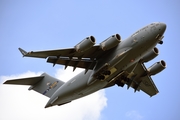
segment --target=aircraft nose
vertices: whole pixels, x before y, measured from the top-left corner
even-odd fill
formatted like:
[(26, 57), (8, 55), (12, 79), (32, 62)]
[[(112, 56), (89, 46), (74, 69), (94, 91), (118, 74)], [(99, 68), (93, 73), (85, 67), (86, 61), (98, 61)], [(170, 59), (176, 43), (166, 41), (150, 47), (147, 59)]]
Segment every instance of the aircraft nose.
[(166, 24), (164, 23), (160, 23), (160, 28), (162, 31), (164, 33), (166, 29)]

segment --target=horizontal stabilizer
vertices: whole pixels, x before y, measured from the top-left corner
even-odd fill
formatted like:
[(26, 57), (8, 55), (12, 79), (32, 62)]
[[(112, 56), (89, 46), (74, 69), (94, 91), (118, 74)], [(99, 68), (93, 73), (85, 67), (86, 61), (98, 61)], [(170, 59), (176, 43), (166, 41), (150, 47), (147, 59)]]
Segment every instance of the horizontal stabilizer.
[(44, 78), (44, 76), (39, 76), (37, 77), (24, 78), (18, 79), (8, 80), (5, 82), (3, 83), (5, 84), (9, 84), (22, 85), (34, 85), (35, 84)]
[(64, 84), (64, 82), (48, 75), (49, 74), (44, 73), (40, 76), (36, 77), (23, 78), (19, 79), (8, 80), (5, 82), (4, 83), (4, 84), (8, 84), (23, 85), (30, 85), (30, 86), (29, 90), (33, 90), (48, 97), (51, 97), (54, 92), (60, 87)]

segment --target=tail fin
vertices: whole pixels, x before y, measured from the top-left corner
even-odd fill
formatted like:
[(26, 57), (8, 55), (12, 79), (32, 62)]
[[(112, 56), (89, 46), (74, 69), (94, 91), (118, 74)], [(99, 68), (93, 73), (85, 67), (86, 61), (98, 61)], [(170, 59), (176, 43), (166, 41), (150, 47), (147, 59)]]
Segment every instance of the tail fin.
[(35, 77), (24, 78), (11, 80), (7, 80), (7, 81), (3, 83), (5, 84), (9, 84), (24, 85), (31, 85), (29, 89), (30, 90), (35, 90), (36, 92), (40, 92), (39, 93), (44, 95), (50, 98), (55, 91), (61, 86), (65, 83), (64, 82), (52, 77), (45, 73), (44, 72), (41, 76)]

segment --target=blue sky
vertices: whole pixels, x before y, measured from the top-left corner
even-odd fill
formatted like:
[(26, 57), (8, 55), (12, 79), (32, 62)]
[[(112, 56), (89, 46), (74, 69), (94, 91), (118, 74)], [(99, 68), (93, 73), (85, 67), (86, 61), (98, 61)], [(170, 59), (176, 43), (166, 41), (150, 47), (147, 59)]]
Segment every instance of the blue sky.
[[(147, 67), (156, 62), (163, 59), (167, 64), (167, 68), (161, 73), (152, 77), (160, 92), (159, 94), (151, 98), (142, 92), (133, 93), (133, 89), (121, 88), (116, 86), (109, 88), (104, 91), (101, 91), (104, 97), (102, 98), (105, 102), (104, 106), (99, 109), (98, 117), (95, 119), (106, 120), (112, 119), (113, 120), (119, 119), (128, 120), (141, 120), (164, 119), (171, 119), (176, 120), (180, 119), (180, 81), (178, 75), (180, 74), (179, 69), (180, 66), (179, 61), (180, 56), (179, 52), (180, 10), (180, 2), (177, 0), (172, 1), (164, 0), (155, 1), (149, 0), (144, 1), (144, 0), (135, 1), (131, 0), (122, 1), (114, 0), (102, 0), (80, 1), (54, 0), (50, 1), (22, 0), (0, 0), (0, 7), (0, 67), (1, 65), (0, 74), (0, 94), (2, 98), (0, 102), (7, 106), (5, 109), (0, 108), (1, 114), (5, 114), (14, 107), (14, 110), (23, 109), (26, 104), (18, 106), (9, 106), (8, 99), (16, 98), (15, 94), (20, 97), (16, 100), (20, 100), (13, 104), (20, 104), (23, 99), (21, 93), (14, 93), (15, 89), (23, 88), (31, 97), (36, 93), (30, 92), (26, 88), (18, 86), (12, 88), (7, 86), (2, 85), (3, 78), (21, 75), (30, 72), (34, 75), (44, 72), (54, 76), (59, 73), (58, 71), (63, 69), (63, 66), (57, 65), (54, 67), (43, 59), (27, 58), (22, 58), (22, 57), (17, 48), (21, 47), (28, 51), (35, 50), (55, 49), (73, 47), (83, 39), (88, 36), (93, 35), (96, 39), (97, 44), (113, 34), (119, 33), (123, 40), (135, 32), (142, 27), (153, 22), (163, 22), (167, 24), (167, 29), (164, 36), (164, 45), (157, 45), (160, 52), (158, 57), (146, 64)], [(42, 105), (35, 104), (35, 106), (43, 108), (48, 99), (44, 98), (40, 98), (45, 100)], [(61, 110), (65, 107), (56, 107), (52, 109), (46, 111)], [(91, 116), (82, 117), (82, 119), (92, 119)], [(26, 109), (33, 109), (33, 107), (27, 105)], [(32, 100), (26, 99), (30, 105)], [(24, 119), (17, 115), (15, 118)], [(11, 111), (8, 115), (12, 114), (16, 111)], [(11, 105), (15, 101), (11, 100)], [(96, 105), (96, 103), (91, 103), (91, 105)], [(68, 74), (72, 74), (69, 70)], [(7, 94), (10, 94), (7, 99)], [(100, 101), (97, 96), (97, 101)], [(74, 114), (70, 112), (69, 115)], [(86, 109), (90, 109), (88, 106)], [(38, 114), (34, 114), (38, 117)], [(91, 102), (90, 100), (87, 104)]]

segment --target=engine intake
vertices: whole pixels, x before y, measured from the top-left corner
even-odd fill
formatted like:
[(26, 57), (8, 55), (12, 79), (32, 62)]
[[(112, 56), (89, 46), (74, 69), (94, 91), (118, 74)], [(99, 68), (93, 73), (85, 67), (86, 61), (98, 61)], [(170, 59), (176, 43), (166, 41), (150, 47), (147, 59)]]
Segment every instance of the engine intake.
[(103, 51), (108, 50), (115, 47), (116, 46), (120, 43), (121, 37), (119, 34), (114, 34), (116, 35), (113, 35), (108, 38), (101, 43), (100, 42), (100, 47)]
[(158, 56), (159, 52), (158, 47), (157, 49), (156, 47), (151, 50), (151, 51), (146, 54), (145, 55), (142, 59), (142, 62), (147, 62), (153, 59), (157, 56)]
[(84, 39), (74, 47), (77, 52), (83, 52), (89, 49), (94, 45), (96, 40), (95, 39), (93, 36), (89, 36), (91, 37), (87, 37)]
[(166, 68), (166, 64), (165, 61), (162, 60), (154, 64), (150, 67), (148, 69), (148, 75), (154, 75), (160, 72)]

